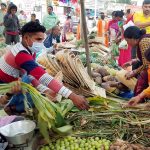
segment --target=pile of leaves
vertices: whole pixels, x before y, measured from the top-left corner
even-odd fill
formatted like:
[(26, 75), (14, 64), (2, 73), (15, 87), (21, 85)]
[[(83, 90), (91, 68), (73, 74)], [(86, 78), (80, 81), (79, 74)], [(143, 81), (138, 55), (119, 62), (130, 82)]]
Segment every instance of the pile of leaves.
[(122, 101), (111, 100), (107, 99), (98, 97), (96, 98), (90, 98), (90, 103), (91, 109), (88, 111), (83, 111), (71, 110), (74, 112), (70, 112), (66, 118), (73, 126), (75, 132), (77, 136), (86, 137), (96, 136), (101, 138), (105, 138), (111, 141), (115, 141), (118, 138), (127, 141), (131, 143), (137, 143), (141, 144), (145, 146), (150, 146), (150, 118), (149, 120), (150, 112), (150, 103), (139, 106), (135, 108), (122, 108), (122, 106), (126, 102)]

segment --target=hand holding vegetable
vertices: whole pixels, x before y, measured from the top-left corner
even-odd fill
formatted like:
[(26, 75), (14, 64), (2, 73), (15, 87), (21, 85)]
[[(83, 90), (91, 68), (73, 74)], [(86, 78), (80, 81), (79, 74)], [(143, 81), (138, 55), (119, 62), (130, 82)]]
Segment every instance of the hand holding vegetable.
[(136, 73), (133, 71), (129, 71), (131, 72), (128, 72), (125, 76), (127, 80), (129, 80), (134, 77), (135, 77)]
[(8, 99), (9, 101), (13, 95), (18, 94), (21, 90), (21, 82), (19, 81), (15, 82), (14, 83), (14, 84), (11, 89), (9, 93), (6, 93), (6, 95), (0, 97), (0, 104), (3, 105), (7, 104), (8, 103)]
[(127, 106), (136, 106), (139, 102), (140, 104), (141, 99), (142, 98), (138, 95), (139, 96), (134, 97), (129, 101)]
[(79, 109), (84, 110), (88, 110), (89, 109), (89, 105), (85, 98), (81, 96), (74, 94), (76, 93), (70, 93), (72, 94), (68, 97), (71, 99), (75, 106), (77, 106)]
[(131, 63), (133, 62), (128, 62), (122, 65), (124, 66), (121, 66), (125, 69), (133, 64)]
[(12, 86), (10, 93), (9, 91), (10, 94), (14, 94), (14, 95), (19, 93), (20, 91), (21, 93), (21, 83), (22, 82), (18, 81), (13, 83), (15, 84)]

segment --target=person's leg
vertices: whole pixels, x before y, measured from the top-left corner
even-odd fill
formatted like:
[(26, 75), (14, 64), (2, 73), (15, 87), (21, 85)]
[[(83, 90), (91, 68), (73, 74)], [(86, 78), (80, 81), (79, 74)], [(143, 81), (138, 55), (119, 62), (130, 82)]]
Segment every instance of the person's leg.
[(19, 35), (14, 35), (13, 38), (13, 43), (15, 43), (15, 44), (19, 42), (20, 40), (19, 39)]
[(7, 34), (5, 34), (5, 42), (7, 45), (11, 45), (12, 43), (12, 36)]

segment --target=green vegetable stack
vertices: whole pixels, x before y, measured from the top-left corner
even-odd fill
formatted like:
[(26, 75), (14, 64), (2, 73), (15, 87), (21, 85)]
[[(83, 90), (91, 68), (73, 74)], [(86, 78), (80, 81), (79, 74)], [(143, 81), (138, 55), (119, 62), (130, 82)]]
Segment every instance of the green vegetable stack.
[[(70, 134), (72, 130), (72, 126), (68, 125), (67, 124), (64, 119), (65, 114), (73, 107), (73, 105), (72, 101), (69, 100), (60, 107), (58, 106), (47, 98), (43, 96), (34, 88), (28, 84), (24, 83), (20, 83), (22, 84), (22, 90), (23, 92), (26, 91), (30, 94), (34, 103), (34, 104), (38, 111), (38, 125), (42, 134), (48, 142), (50, 141), (49, 134), (49, 130), (51, 129), (55, 132), (61, 135), (66, 135)], [(1, 84), (0, 87), (0, 94), (4, 94), (9, 92), (14, 83), (15, 82), (8, 84)], [(28, 102), (26, 99), (26, 95), (25, 97), (25, 105), (27, 110), (31, 108), (28, 107)]]

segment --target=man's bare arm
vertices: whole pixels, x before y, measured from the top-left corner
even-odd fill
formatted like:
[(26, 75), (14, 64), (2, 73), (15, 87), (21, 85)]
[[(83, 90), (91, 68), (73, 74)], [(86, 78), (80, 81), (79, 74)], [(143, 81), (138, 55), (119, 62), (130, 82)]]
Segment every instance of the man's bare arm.
[(150, 22), (144, 23), (139, 22), (135, 22), (135, 25), (140, 28), (145, 28), (149, 26), (150, 26)]

